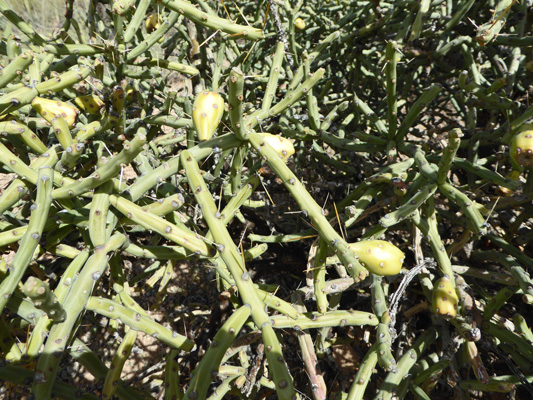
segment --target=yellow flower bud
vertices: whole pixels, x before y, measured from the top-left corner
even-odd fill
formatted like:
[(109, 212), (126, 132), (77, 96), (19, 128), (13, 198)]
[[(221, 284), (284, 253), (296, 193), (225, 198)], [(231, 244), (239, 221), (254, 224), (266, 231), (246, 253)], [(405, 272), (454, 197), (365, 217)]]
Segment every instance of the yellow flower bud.
[(400, 272), (405, 256), (401, 250), (389, 242), (381, 240), (367, 240), (350, 244), (349, 246), (354, 252), (363, 266), (371, 272), (375, 274), (384, 276), (395, 275)]
[(205, 141), (212, 138), (222, 118), (224, 110), (224, 100), (219, 94), (214, 92), (204, 91), (197, 96), (193, 105), (193, 111), (192, 116), (194, 125), (200, 141)]

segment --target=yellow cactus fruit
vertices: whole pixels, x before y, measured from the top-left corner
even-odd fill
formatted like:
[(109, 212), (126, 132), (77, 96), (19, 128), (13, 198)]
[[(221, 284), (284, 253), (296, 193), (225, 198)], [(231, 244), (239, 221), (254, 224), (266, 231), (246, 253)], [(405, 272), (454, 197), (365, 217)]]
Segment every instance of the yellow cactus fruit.
[(145, 22), (146, 29), (148, 33), (151, 33), (156, 30), (160, 27), (162, 21), (161, 17), (156, 14), (152, 14), (147, 17), (147, 18)]
[(125, 92), (123, 87), (119, 85), (115, 85), (113, 89), (111, 96), (111, 101), (113, 105), (114, 109), (117, 113), (121, 113), (123, 110), (125, 102)]
[(75, 103), (84, 111), (90, 114), (95, 115), (100, 115), (103, 108), (105, 104), (99, 97), (94, 94), (79, 96), (74, 99)]
[(194, 102), (192, 116), (194, 125), (200, 141), (205, 141), (212, 138), (221, 120), (224, 110), (224, 100), (218, 93), (206, 91), (201, 92), (203, 93), (198, 94)]
[(306, 25), (305, 21), (301, 18), (296, 18), (294, 22), (294, 24), (297, 30), (302, 31), (305, 29)]
[(457, 315), (458, 305), (458, 297), (449, 279), (445, 275), (435, 283), (433, 290), (433, 312), (445, 319), (449, 319), (453, 318)]
[(50, 123), (55, 118), (59, 116), (63, 118), (67, 123), (69, 127), (73, 127), (75, 123), (77, 115), (80, 113), (79, 109), (69, 104), (59, 101), (52, 100), (35, 97), (31, 104), (34, 109), (44, 118)]
[[(519, 168), (524, 167), (529, 167), (533, 166), (533, 129), (527, 129), (517, 134), (511, 139), (510, 148), (509, 147), (511, 161), (515, 166)], [(528, 125), (528, 128), (533, 128), (533, 126)]]
[(136, 97), (136, 92), (135, 88), (131, 86), (127, 86), (125, 90), (125, 100), (126, 104), (129, 104), (133, 103)]
[(377, 275), (388, 276), (397, 274), (400, 272), (405, 256), (401, 250), (389, 242), (381, 240), (367, 240), (350, 244), (349, 246), (356, 255), (363, 266), (371, 272)]
[(279, 135), (274, 135), (266, 133), (259, 133), (269, 145), (275, 149), (283, 161), (287, 161), (289, 157), (295, 153), (295, 150), (292, 142), (286, 138)]

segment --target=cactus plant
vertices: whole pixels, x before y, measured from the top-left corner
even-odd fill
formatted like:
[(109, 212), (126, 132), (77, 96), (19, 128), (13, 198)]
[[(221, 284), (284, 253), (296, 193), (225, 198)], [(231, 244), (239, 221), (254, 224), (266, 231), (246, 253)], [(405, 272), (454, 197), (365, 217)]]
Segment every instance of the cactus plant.
[[(494, 391), (515, 391), (516, 398), (526, 398), (532, 353), (529, 307), (533, 302), (530, 204), (533, 197), (531, 142), (533, 110), (527, 100), (531, 61), (527, 1), (443, 2), (305, 1), (126, 0), (50, 3), (35, 22), (24, 1), (0, 0), (0, 263), (0, 374), (7, 397), (148, 399), (153, 398), (342, 398), (351, 399), (433, 398), (481, 396)], [(90, 382), (76, 372), (79, 364), (95, 378)], [(46, 13), (64, 6), (64, 17)], [(55, 21), (53, 31), (42, 24), (48, 19)], [(490, 342), (491, 360), (481, 350)], [(359, 367), (347, 363), (361, 357)]]

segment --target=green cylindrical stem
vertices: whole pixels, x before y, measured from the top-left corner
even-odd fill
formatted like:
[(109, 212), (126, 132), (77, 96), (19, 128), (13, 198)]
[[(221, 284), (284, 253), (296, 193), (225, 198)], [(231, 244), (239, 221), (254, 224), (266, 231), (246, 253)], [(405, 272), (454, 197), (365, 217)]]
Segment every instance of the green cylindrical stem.
[(223, 380), (221, 384), (215, 389), (212, 395), (207, 398), (207, 400), (222, 400), (227, 397), (224, 396), (234, 388), (233, 381), (237, 379), (240, 375), (235, 375), (227, 378)]
[(86, 306), (86, 310), (93, 311), (109, 318), (116, 319), (127, 325), (134, 330), (141, 331), (156, 338), (166, 344), (170, 346), (184, 350), (189, 351), (193, 348), (194, 343), (185, 337), (171, 330), (152, 320), (152, 319), (111, 300), (102, 298), (90, 297)]
[(212, 15), (206, 13), (198, 9), (188, 2), (180, 0), (158, 0), (159, 3), (168, 8), (183, 15), (187, 18), (199, 24), (215, 30), (220, 30), (228, 34), (227, 38), (232, 39), (244, 39), (255, 40), (262, 39), (264, 36), (262, 30), (248, 26), (235, 24), (228, 20)]
[(362, 100), (354, 93), (355, 104), (359, 110), (372, 124), (381, 136), (385, 138), (388, 137), (388, 131), (385, 124), (375, 113), (370, 107), (367, 103)]
[(120, 171), (123, 164), (129, 164), (142, 150), (143, 145), (146, 141), (146, 136), (142, 134), (137, 134), (131, 142), (124, 143), (124, 149), (112, 159), (108, 160), (106, 164), (99, 168), (88, 177), (82, 180), (62, 187), (54, 190), (52, 196), (56, 199), (60, 199), (74, 197), (85, 193), (116, 177)]
[(398, 44), (394, 41), (388, 41), (386, 49), (386, 61), (387, 59), (386, 71), (388, 114), (388, 140), (394, 140), (396, 134), (397, 124), (397, 96), (396, 92), (397, 74), (396, 70), (398, 58)]
[(179, 246), (141, 246), (131, 243), (123, 250), (127, 253), (137, 257), (149, 258), (158, 260), (177, 259), (184, 259), (188, 257), (186, 251), (183, 247)]
[(515, 383), (504, 382), (497, 380), (490, 380), (486, 383), (483, 383), (478, 380), (469, 379), (471, 380), (461, 380), (458, 385), (463, 389), (468, 391), (487, 392), (504, 393), (508, 393), (512, 392), (517, 389)]
[(533, 270), (533, 259), (528, 256), (525, 253), (506, 241), (506, 240), (500, 237), (494, 233), (489, 233), (487, 236), (489, 239), (507, 253), (517, 259), (521, 264), (521, 265), (528, 266), (530, 270)]
[[(64, 301), (72, 284), (72, 283), (79, 271), (86, 261), (89, 255), (89, 251), (85, 250), (77, 255), (65, 270), (54, 292), (54, 294), (59, 302), (59, 304), (63, 304)], [(34, 328), (29, 339), (28, 340), (25, 354), (31, 359), (37, 357), (46, 338), (48, 330), (51, 324), (49, 318), (46, 316), (42, 316), (37, 323), (34, 323)]]
[(407, 218), (421, 206), (425, 202), (432, 197), (438, 186), (430, 183), (425, 186), (414, 195), (404, 204), (400, 207), (394, 211), (386, 215), (380, 219), (380, 224), (384, 227), (390, 227), (402, 221)]
[(353, 206), (346, 207), (346, 212), (345, 214), (349, 217), (344, 223), (345, 228), (348, 229), (357, 222), (367, 207), (374, 199), (378, 193), (381, 189), (381, 185), (376, 185), (374, 184), (367, 189), (362, 196), (360, 196)]
[[(151, 188), (172, 175), (176, 174), (179, 168), (180, 161), (180, 157), (177, 156), (170, 159), (149, 173), (137, 179), (135, 183), (127, 189), (133, 201), (139, 198)], [(234, 134), (227, 134), (198, 144), (189, 150), (198, 161), (212, 154), (214, 148), (218, 148), (222, 150), (233, 148), (239, 146), (242, 142), (236, 138)]]
[(28, 51), (22, 53), (16, 58), (3, 68), (0, 75), (0, 89), (11, 83), (18, 77), (22, 74), (25, 69), (29, 67), (33, 60), (33, 54)]
[(128, 51), (126, 58), (125, 56), (127, 62), (131, 62), (149, 49), (154, 45), (176, 24), (180, 17), (180, 13), (175, 10), (170, 12), (157, 29), (149, 35), (140, 43), (135, 47)]
[(76, 134), (75, 139), (78, 143), (82, 143), (88, 140), (92, 137), (98, 133), (110, 128), (111, 124), (107, 118), (103, 118), (105, 119), (101, 121), (94, 121), (80, 128)]
[(250, 248), (250, 249), (245, 250), (244, 257), (245, 257), (245, 261), (250, 261), (255, 259), (259, 257), (264, 253), (267, 251), (268, 247), (266, 244), (261, 244)]
[(297, 101), (314, 86), (315, 86), (325, 73), (324, 69), (319, 69), (293, 91), (288, 92), (284, 99), (279, 102), (267, 111), (262, 109), (255, 112), (247, 118), (248, 122), (246, 126), (246, 131), (252, 129), (264, 119), (277, 115), (283, 112)]
[(193, 123), (191, 119), (183, 118), (178, 117), (170, 115), (157, 115), (148, 117), (143, 121), (148, 124), (162, 125), (171, 127), (176, 129), (183, 128), (189, 128), (193, 126)]
[[(307, 114), (308, 113), (310, 127), (314, 130), (318, 130), (321, 127), (318, 106), (317, 98), (313, 94), (313, 87), (306, 91)], [(310, 61), (306, 52), (303, 56), (304, 62), (304, 72), (305, 76), (311, 76)]]
[(501, 289), (493, 296), (490, 299), (484, 310), (483, 314), (484, 320), (489, 320), (505, 305), (506, 305), (510, 298), (515, 295), (519, 288), (518, 286), (506, 286)]
[(495, 5), (493, 12), (489, 21), (482, 25), (477, 28), (476, 41), (482, 46), (486, 45), (496, 37), (505, 24), (508, 16), (510, 7), (514, 4), (514, 0), (499, 0)]
[[(7, 210), (23, 197), (28, 191), (28, 186), (22, 179), (14, 179), (9, 185), (0, 195), (0, 214)], [(37, 170), (42, 167), (53, 167), (58, 160), (57, 153), (55, 147), (51, 147), (48, 151), (44, 153), (39, 157), (32, 160), (30, 167), (35, 170)]]
[(75, 141), (71, 145), (67, 147), (63, 153), (61, 158), (61, 162), (62, 166), (68, 170), (72, 169), (77, 165), (79, 160), (83, 153), (85, 146), (83, 143), (79, 143)]
[(7, 93), (0, 97), (0, 114), (3, 115), (18, 109), (25, 105), (30, 104), (33, 99), (39, 94), (36, 88), (32, 88), (23, 86), (18, 89), (11, 92)]
[(231, 189), (232, 194), (237, 192), (240, 188), (241, 184), (242, 169), (245, 156), (248, 152), (248, 148), (247, 145), (243, 145), (235, 149), (231, 163), (230, 171)]
[(414, 123), (423, 109), (431, 103), (436, 97), (442, 88), (443, 87), (437, 84), (434, 85), (424, 92), (410, 108), (407, 114), (404, 118), (402, 123), (398, 129), (395, 140), (397, 144), (398, 143), (403, 142), (404, 138), (407, 133), (409, 129)]
[(89, 215), (88, 228), (91, 241), (94, 247), (101, 246), (105, 244), (108, 238), (106, 233), (107, 223), (107, 216), (109, 208), (109, 195), (112, 189), (112, 182), (107, 182), (98, 188), (93, 196)]
[(280, 328), (308, 329), (328, 327), (360, 325), (377, 326), (379, 321), (374, 314), (360, 311), (331, 311), (325, 314), (321, 314), (317, 312), (309, 312), (304, 314), (300, 314), (298, 318), (295, 319), (287, 317), (283, 315), (275, 315), (271, 317), (275, 328)]
[(5, 231), (1, 232), (0, 233), (0, 246), (5, 246), (9, 244), (14, 243), (18, 241), (24, 236), (28, 229), (28, 228), (27, 224), (26, 226), (22, 226)]
[(443, 275), (446, 276), (451, 283), (454, 289), (456, 286), (451, 261), (447, 253), (439, 233), (438, 231), (436, 213), (434, 201), (430, 201), (426, 209), (426, 219), (421, 219), (418, 213), (413, 220), (415, 224), (429, 241), (433, 254)]
[(192, 66), (176, 62), (169, 61), (164, 59), (156, 58), (152, 59), (146, 59), (140, 62), (133, 64), (135, 66), (151, 67), (155, 67), (167, 69), (173, 71), (177, 71), (184, 75), (193, 76), (197, 76), (200, 72), (198, 69)]
[(191, 231), (173, 224), (161, 217), (149, 213), (145, 211), (139, 206), (117, 195), (110, 195), (110, 203), (119, 211), (130, 219), (146, 228), (154, 231), (158, 233), (162, 236), (195, 253), (206, 256), (210, 256), (214, 249), (208, 244), (198, 235)]
[(28, 147), (35, 152), (39, 154), (44, 154), (47, 150), (47, 148), (32, 130), (31, 130), (25, 125), (13, 119), (14, 120), (8, 121), (0, 122), (0, 134), (15, 134), (20, 135), (20, 137)]
[(439, 189), (446, 197), (459, 206), (472, 225), (474, 232), (481, 234), (485, 234), (487, 231), (485, 220), (476, 206), (467, 196), (458, 189), (447, 183), (442, 183), (439, 187)]
[[(104, 53), (105, 49), (102, 45), (80, 44), (62, 43), (57, 45), (51, 44), (44, 46), (44, 50), (49, 53), (56, 55), (64, 55), (69, 56), (62, 60), (65, 62), (56, 64), (52, 68), (56, 71), (62, 71), (72, 65), (72, 61), (77, 60), (79, 56), (92, 56)], [(44, 86), (40, 88), (40, 93), (44, 93), (48, 89)], [(70, 87), (73, 83), (72, 83), (62, 88)], [(77, 65), (73, 70), (80, 69)], [(61, 89), (56, 89), (54, 91), (58, 91)]]
[(513, 317), (513, 321), (515, 325), (515, 330), (531, 344), (532, 342), (533, 344), (533, 333), (526, 320), (523, 316), (519, 314), (515, 314)]
[(243, 106), (244, 94), (243, 90), (244, 84), (244, 74), (238, 68), (232, 68), (229, 76), (228, 83), (229, 92), (228, 96), (229, 102), (229, 114), (234, 134), (235, 134), (238, 139), (243, 140), (248, 140), (248, 135), (245, 129), (243, 118), (243, 112), (244, 114)]
[(155, 215), (162, 216), (170, 213), (180, 208), (183, 204), (185, 200), (182, 194), (178, 193), (160, 199), (153, 203), (144, 206), (141, 208), (145, 211)]
[(151, 2), (150, 0), (140, 0), (136, 6), (135, 12), (133, 16), (129, 22), (124, 33), (124, 37), (123, 39), (125, 43), (129, 43), (133, 38), (135, 34), (143, 22), (146, 17), (146, 12)]
[(75, 84), (81, 81), (87, 77), (91, 73), (91, 69), (88, 67), (81, 67), (76, 66), (56, 78), (45, 81), (40, 83), (36, 86), (36, 90), (41, 94), (47, 94), (51, 92), (58, 92), (66, 88), (72, 87)]
[(39, 170), (37, 178), (37, 193), (35, 202), (32, 206), (32, 211), (28, 225), (15, 256), (8, 267), (9, 274), (3, 280), (0, 284), (0, 313), (2, 312), (11, 296), (17, 287), (23, 276), (30, 262), (42, 236), (43, 231), (47, 220), (51, 204), (51, 191), (53, 184), (53, 169), (48, 167), (44, 167)]
[(389, 372), (381, 385), (380, 389), (375, 397), (376, 400), (391, 400), (393, 397), (399, 385), (415, 364), (417, 360), (426, 350), (431, 343), (436, 339), (437, 335), (434, 328), (431, 328), (420, 336), (413, 345), (399, 360), (397, 366), (398, 370), (395, 372)]
[(431, 4), (431, 0), (420, 0), (418, 12), (413, 23), (411, 27), (411, 33), (409, 37), (409, 41), (417, 40), (419, 38), (423, 28), (423, 21), (429, 10)]
[(284, 44), (282, 42), (278, 42), (276, 46), (276, 50), (273, 58), (268, 82), (265, 91), (261, 108), (264, 111), (268, 111), (271, 107), (272, 102), (274, 98), (278, 84), (279, 74), (282, 67), (282, 62), (284, 58), (285, 48)]
[(38, 175), (36, 171), (31, 168), (27, 165), (10, 151), (8, 149), (4, 144), (0, 143), (0, 163), (4, 164), (8, 168), (18, 175), (22, 179), (27, 180), (35, 184), (38, 182)]
[(261, 329), (263, 340), (268, 349), (267, 356), (269, 367), (276, 385), (277, 396), (281, 399), (292, 399), (295, 394), (293, 383), (282, 356), (281, 346), (277, 337), (273, 330), (271, 321), (264, 309), (264, 305), (256, 292), (249, 275), (245, 268), (244, 262), (223, 222), (211, 195), (200, 173), (199, 167), (190, 151), (181, 151), (181, 162), (185, 169), (192, 190), (197, 201), (201, 205), (202, 214), (211, 231), (221, 257), (229, 270), (235, 281), (244, 304), (250, 307), (252, 318), (257, 327)]
[(444, 150), (440, 161), (439, 162), (439, 167), (437, 179), (438, 185), (442, 184), (446, 181), (448, 172), (451, 168), (455, 156), (460, 145), (461, 138), (463, 135), (460, 129), (456, 128), (451, 130), (448, 136), (448, 144)]
[(376, 336), (377, 334), (378, 352), (378, 362), (382, 368), (386, 371), (391, 372), (398, 372), (397, 364), (395, 359), (391, 351), (392, 346), (392, 342), (391, 337), (389, 331), (389, 327), (390, 317), (381, 319), (386, 321), (386, 323), (381, 322), (378, 326)]
[(473, 254), (473, 260), (484, 260), (498, 263), (504, 266), (510, 273), (522, 290), (524, 296), (526, 296), (529, 301), (525, 301), (530, 304), (533, 299), (533, 282), (526, 271), (515, 258), (512, 257), (503, 253), (492, 251), (481, 251)]
[(223, 325), (214, 337), (210, 346), (197, 367), (193, 372), (189, 385), (184, 397), (186, 399), (200, 399), (205, 398), (208, 389), (213, 379), (213, 374), (217, 372), (226, 351), (231, 345), (239, 333), (242, 327), (247, 320), (251, 313), (250, 307), (242, 306), (234, 312)]
[(483, 324), (483, 332), (486, 334), (494, 337), (501, 341), (505, 342), (518, 349), (523, 356), (527, 358), (529, 362), (533, 362), (533, 344), (529, 343), (526, 339), (515, 333), (510, 331), (503, 327), (501, 327), (494, 323), (486, 320)]
[(382, 277), (372, 274), (371, 275), (372, 305), (374, 312), (380, 319), (376, 334), (378, 347), (378, 361), (382, 368), (392, 372), (397, 371), (396, 362), (391, 352), (392, 344), (391, 336), (389, 331), (390, 323), (390, 317), (387, 310), (388, 310), (385, 297), (385, 293), (383, 288)]
[(164, 400), (183, 400), (183, 393), (179, 387), (180, 375), (180, 366), (177, 360), (179, 353), (179, 349), (171, 349), (166, 359), (164, 382), (165, 382), (165, 395)]
[(56, 116), (58, 117), (53, 118), (51, 122), (54, 132), (59, 142), (63, 148), (65, 150), (74, 143), (73, 142), (72, 138), (68, 124), (65, 119), (60, 116)]
[(378, 354), (378, 344), (376, 343), (370, 348), (359, 366), (359, 369), (355, 377), (349, 393), (346, 400), (362, 400), (367, 386), (370, 381), (376, 364), (378, 359), (377, 352)]
[[(330, 129), (335, 119), (350, 107), (350, 101), (343, 101), (343, 102), (335, 106), (324, 118), (320, 125), (319, 130), (322, 131), (326, 131)], [(352, 121), (356, 114), (350, 113), (341, 123), (341, 129), (339, 129), (339, 138), (340, 140), (344, 139), (343, 129)], [(324, 133), (326, 132), (321, 132), (321, 137)], [(378, 141), (381, 141), (381, 138), (378, 138)], [(330, 136), (335, 137), (334, 134)], [(327, 132), (325, 136), (328, 136)]]
[(110, 238), (105, 245), (95, 248), (93, 255), (87, 260), (82, 270), (78, 276), (63, 303), (67, 316), (65, 321), (53, 325), (51, 329), (43, 351), (38, 362), (35, 374), (35, 378), (32, 390), (36, 400), (46, 400), (50, 398), (52, 386), (56, 378), (57, 370), (63, 354), (75, 332), (75, 324), (79, 316), (84, 310), (89, 297), (95, 285), (100, 279), (108, 264), (107, 259), (108, 253), (116, 250), (123, 246), (126, 240), (124, 235), (117, 233)]
[(290, 318), (294, 319), (298, 318), (298, 313), (294, 307), (288, 302), (283, 300), (276, 296), (272, 293), (256, 288), (257, 296), (262, 300), (266, 307), (270, 308), (277, 311), (282, 314)]
[(65, 311), (47, 284), (38, 278), (32, 276), (28, 278), (23, 287), (23, 293), (27, 296), (31, 298), (36, 307), (44, 311), (51, 320), (59, 322), (63, 321), (65, 317)]
[(314, 259), (312, 275), (313, 275), (313, 289), (317, 304), (317, 309), (319, 313), (325, 314), (328, 310), (329, 301), (328, 301), (326, 293), (326, 282), (325, 284), (326, 268), (327, 244), (322, 238), (318, 239), (317, 247)]

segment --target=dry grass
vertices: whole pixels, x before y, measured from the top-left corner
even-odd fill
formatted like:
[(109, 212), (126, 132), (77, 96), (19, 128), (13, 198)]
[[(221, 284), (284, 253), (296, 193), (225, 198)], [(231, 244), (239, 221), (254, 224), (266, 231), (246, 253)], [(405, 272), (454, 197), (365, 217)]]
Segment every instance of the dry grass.
[[(22, 18), (40, 34), (46, 37), (52, 32), (61, 27), (65, 19), (64, 17), (66, 9), (65, 4), (65, 0), (5, 0), (6, 4), (9, 6)], [(79, 21), (83, 21), (83, 17), (86, 13), (89, 4), (89, 0), (78, 0), (74, 2), (74, 17)], [(0, 18), (0, 27), (5, 30), (5, 19)], [(16, 28), (13, 28), (13, 32), (16, 33)], [(10, 23), (8, 27), (12, 26)]]

